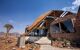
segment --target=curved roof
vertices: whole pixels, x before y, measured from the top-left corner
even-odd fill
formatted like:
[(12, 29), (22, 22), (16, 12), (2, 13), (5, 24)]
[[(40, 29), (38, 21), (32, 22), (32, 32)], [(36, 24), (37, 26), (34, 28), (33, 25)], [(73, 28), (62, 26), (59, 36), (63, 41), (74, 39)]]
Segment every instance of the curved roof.
[(35, 21), (35, 23), (34, 21), (32, 25), (28, 27), (28, 30), (30, 30), (34, 28), (36, 25), (37, 27), (37, 23), (38, 25), (40, 21), (41, 22), (43, 19), (47, 18), (45, 17), (52, 13), (52, 11), (49, 11), (44, 14), (38, 17)]
[[(28, 27), (29, 32), (30, 31), (37, 27), (41, 21), (47, 17), (47, 16), (51, 16), (55, 17), (53, 16), (58, 17), (65, 11), (59, 10), (52, 10), (50, 11), (49, 11), (42, 15), (38, 17), (35, 21), (35, 23), (34, 21), (32, 25)], [(70, 12), (69, 12), (66, 14), (74, 14)]]

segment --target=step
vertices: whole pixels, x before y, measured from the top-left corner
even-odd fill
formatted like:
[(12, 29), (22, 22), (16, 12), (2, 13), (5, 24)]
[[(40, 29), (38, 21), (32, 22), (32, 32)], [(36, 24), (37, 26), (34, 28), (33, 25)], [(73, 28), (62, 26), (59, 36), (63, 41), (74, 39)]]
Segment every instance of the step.
[(46, 37), (42, 37), (42, 38), (35, 42), (36, 43), (38, 43), (43, 45), (47, 44), (45, 45), (51, 45), (51, 40), (50, 40)]
[(51, 44), (51, 40), (50, 40), (46, 37), (40, 37), (36, 36), (38, 37), (34, 36), (29, 36), (25, 37), (26, 42), (27, 41), (30, 41), (36, 43), (45, 45), (43, 44)]
[(30, 36), (26, 36), (25, 39), (27, 41), (33, 42), (37, 41), (42, 37)]

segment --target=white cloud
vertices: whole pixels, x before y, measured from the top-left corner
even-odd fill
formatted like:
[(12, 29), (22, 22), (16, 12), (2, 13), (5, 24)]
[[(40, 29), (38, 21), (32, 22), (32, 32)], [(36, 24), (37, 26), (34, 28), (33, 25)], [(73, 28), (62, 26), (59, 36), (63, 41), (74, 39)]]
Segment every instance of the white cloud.
[(80, 0), (76, 0), (71, 4), (78, 6), (80, 5)]
[(65, 11), (70, 11), (76, 13), (75, 9), (76, 7), (76, 6), (72, 6), (68, 7), (65, 7), (61, 9)]
[(69, 10), (67, 11), (72, 10), (73, 10), (77, 7), (75, 6), (71, 6), (69, 7), (65, 7), (61, 9), (64, 10)]
[(76, 1), (72, 2), (72, 6), (62, 8), (62, 10), (67, 11), (76, 12), (78, 12), (74, 10), (80, 5), (80, 0), (74, 0)]

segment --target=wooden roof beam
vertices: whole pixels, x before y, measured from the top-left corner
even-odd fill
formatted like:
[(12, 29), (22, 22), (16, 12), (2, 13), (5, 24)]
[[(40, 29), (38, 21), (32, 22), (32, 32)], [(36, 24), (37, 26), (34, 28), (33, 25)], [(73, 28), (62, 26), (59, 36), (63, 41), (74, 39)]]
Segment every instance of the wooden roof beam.
[(64, 17), (59, 17), (52, 22), (51, 25), (57, 24), (58, 23), (63, 22), (69, 19), (75, 18), (75, 16), (73, 15), (68, 15)]

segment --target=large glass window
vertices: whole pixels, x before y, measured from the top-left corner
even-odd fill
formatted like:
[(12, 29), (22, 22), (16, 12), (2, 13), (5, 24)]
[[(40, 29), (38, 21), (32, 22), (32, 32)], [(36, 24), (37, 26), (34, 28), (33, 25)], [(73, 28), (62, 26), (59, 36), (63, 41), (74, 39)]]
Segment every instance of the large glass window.
[(62, 32), (68, 33), (75, 32), (74, 29), (73, 24), (70, 18), (69, 20), (63, 21), (65, 22), (58, 23), (54, 25), (50, 26), (50, 32), (53, 33), (64, 33)]
[(64, 27), (66, 27), (66, 30), (69, 32), (74, 32), (74, 29), (72, 21), (70, 19), (68, 20), (63, 22)]
[(50, 29), (51, 32), (54, 33), (59, 33), (60, 31), (59, 24), (54, 24), (56, 25), (52, 25)]
[(30, 36), (46, 36), (47, 34), (47, 30), (45, 29), (40, 29), (42, 30), (36, 29), (38, 30), (34, 30), (34, 31), (30, 33)]

